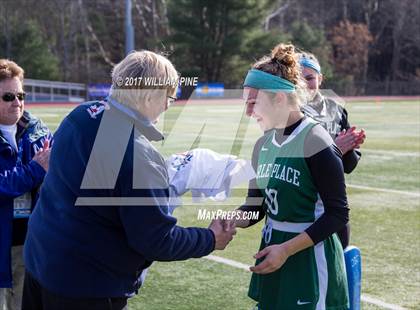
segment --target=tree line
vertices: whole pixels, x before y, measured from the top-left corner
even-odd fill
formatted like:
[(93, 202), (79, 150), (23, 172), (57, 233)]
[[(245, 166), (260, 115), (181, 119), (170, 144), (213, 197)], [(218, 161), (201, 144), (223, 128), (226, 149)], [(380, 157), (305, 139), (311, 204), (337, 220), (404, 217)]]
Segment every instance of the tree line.
[[(147, 49), (164, 53), (174, 62), (178, 71), (184, 76), (198, 76), (201, 82), (223, 82), (228, 87), (239, 87), (251, 63), (268, 52), (277, 42), (291, 42), (301, 49), (312, 52), (319, 58), (326, 80), (326, 86), (346, 95), (393, 94), (418, 94), (420, 87), (420, 0), (232, 0), (132, 0), (132, 10), (136, 49)], [(90, 83), (97, 82), (109, 82), (111, 67), (124, 57), (124, 23), (125, 3), (121, 0), (1, 0), (0, 5), (0, 57), (14, 60), (24, 67), (28, 78)]]

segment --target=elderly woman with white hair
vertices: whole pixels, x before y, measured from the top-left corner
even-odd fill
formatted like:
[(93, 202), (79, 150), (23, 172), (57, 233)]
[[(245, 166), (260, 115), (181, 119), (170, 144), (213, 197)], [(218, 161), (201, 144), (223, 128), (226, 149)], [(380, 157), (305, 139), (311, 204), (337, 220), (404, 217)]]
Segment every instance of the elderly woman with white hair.
[(125, 309), (127, 304), (127, 298), (136, 294), (142, 283), (142, 273), (154, 261), (172, 261), (204, 256), (216, 249), (223, 249), (232, 238), (234, 228), (225, 231), (219, 222), (212, 223), (209, 228), (184, 228), (176, 225), (176, 219), (168, 215), (168, 178), (164, 160), (150, 142), (160, 140), (164, 137), (153, 125), (168, 107), (176, 92), (178, 74), (168, 59), (153, 52), (142, 51), (132, 53), (114, 67), (112, 74), (113, 83), (109, 99), (103, 102), (88, 102), (77, 107), (64, 119), (56, 133), (54, 147), (51, 154), (50, 167), (42, 188), (39, 202), (30, 220), (24, 254), (26, 269), (23, 302), (23, 309)]

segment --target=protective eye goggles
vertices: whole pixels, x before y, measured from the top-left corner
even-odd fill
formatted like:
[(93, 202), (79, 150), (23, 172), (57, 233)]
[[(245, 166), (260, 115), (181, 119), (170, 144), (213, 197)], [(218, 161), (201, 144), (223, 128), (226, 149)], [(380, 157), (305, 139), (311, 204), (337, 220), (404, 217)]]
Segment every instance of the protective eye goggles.
[(7, 92), (3, 94), (1, 98), (2, 98), (3, 101), (8, 102), (13, 102), (16, 98), (20, 101), (23, 101), (25, 99), (26, 95), (26, 93), (24, 92), (15, 93)]

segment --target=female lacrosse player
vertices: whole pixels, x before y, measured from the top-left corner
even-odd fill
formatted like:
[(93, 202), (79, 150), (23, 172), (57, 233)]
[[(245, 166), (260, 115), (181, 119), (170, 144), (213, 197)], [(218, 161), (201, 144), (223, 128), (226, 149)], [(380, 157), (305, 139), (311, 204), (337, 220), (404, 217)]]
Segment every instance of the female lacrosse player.
[[(312, 119), (307, 117), (301, 112), (299, 91), (304, 84), (300, 77), (299, 59), (293, 45), (279, 44), (273, 49), (272, 53), (256, 62), (248, 73), (244, 83), (244, 91), (247, 107), (247, 114), (255, 119), (265, 134), (257, 142), (254, 148), (252, 160), (257, 177), (250, 182), (246, 203), (238, 209), (242, 211), (260, 211), (260, 219), (266, 218), (259, 252), (255, 255), (256, 263), (251, 269), (253, 273), (248, 294), (253, 299), (258, 302), (258, 309), (348, 309), (347, 287), (342, 248), (335, 233), (343, 228), (348, 220), (348, 211), (341, 154), (326, 131)], [(244, 228), (256, 224), (255, 220), (245, 220), (245, 216), (235, 220), (236, 226)]]
[[(354, 126), (350, 126), (348, 119), (348, 113), (342, 106), (338, 104), (331, 98), (323, 96), (319, 89), (323, 80), (323, 77), (318, 59), (311, 53), (300, 53), (300, 61), (303, 78), (304, 78), (309, 89), (309, 95), (310, 99), (308, 103), (302, 106), (302, 110), (305, 115), (309, 116), (319, 122), (328, 132), (342, 153), (342, 160), (345, 173), (351, 173), (355, 168), (361, 156), (359, 149), (361, 144), (363, 144), (366, 137), (363, 129), (359, 131)], [(344, 249), (349, 245), (350, 232), (350, 227), (348, 223), (345, 228), (337, 233)]]
[(366, 136), (364, 130), (357, 131), (355, 126), (350, 126), (348, 119), (348, 113), (343, 107), (335, 102), (332, 98), (324, 97), (321, 93), (319, 89), (323, 81), (323, 77), (318, 59), (313, 54), (304, 52), (300, 54), (300, 61), (303, 78), (305, 79), (310, 95), (310, 99), (308, 103), (302, 107), (304, 113), (318, 121), (328, 132), (334, 140), (334, 141), (341, 151), (343, 155), (343, 164), (345, 173), (351, 173), (355, 168), (360, 158), (360, 153), (357, 149), (363, 144)]

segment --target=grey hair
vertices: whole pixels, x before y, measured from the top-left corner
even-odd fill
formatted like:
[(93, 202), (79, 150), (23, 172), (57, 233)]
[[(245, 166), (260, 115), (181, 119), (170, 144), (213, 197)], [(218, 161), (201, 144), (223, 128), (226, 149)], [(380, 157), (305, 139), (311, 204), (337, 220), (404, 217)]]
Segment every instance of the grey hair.
[[(144, 51), (135, 51), (126, 56), (121, 62), (114, 66), (112, 73), (112, 85), (110, 93), (111, 97), (119, 102), (137, 110), (141, 110), (141, 106), (144, 102), (147, 94), (157, 92), (161, 92), (166, 89), (168, 96), (174, 96), (176, 92), (179, 75), (172, 63), (166, 57), (150, 51), (142, 50)], [(158, 85), (158, 83), (146, 83), (145, 78), (153, 79), (154, 78), (158, 81), (172, 81), (173, 83), (162, 85)]]

